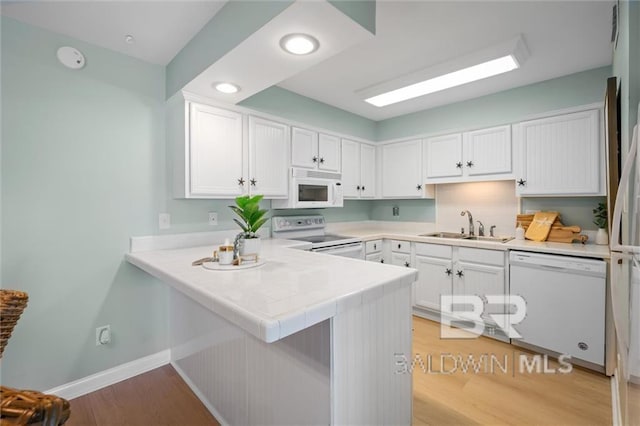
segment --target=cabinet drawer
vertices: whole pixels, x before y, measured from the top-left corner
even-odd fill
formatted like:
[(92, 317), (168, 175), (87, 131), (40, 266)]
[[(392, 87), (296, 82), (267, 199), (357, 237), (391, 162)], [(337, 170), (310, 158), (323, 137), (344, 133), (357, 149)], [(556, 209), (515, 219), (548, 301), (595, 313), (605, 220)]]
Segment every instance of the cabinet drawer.
[(460, 261), (477, 263), (500, 266), (505, 266), (505, 252), (498, 250), (492, 250), (472, 248), (464, 247), (460, 247), (458, 253), (458, 257)]
[(382, 250), (382, 240), (372, 240), (374, 241), (369, 241), (365, 243), (366, 248), (366, 252), (367, 254), (379, 252)]
[(407, 241), (393, 240), (391, 242), (391, 249), (393, 252), (404, 253), (410, 253), (410, 249), (411, 243)]
[(382, 253), (378, 252), (379, 253), (367, 254), (366, 256), (366, 260), (368, 261), (381, 263), (385, 263), (383, 257), (382, 258)]
[(451, 259), (452, 255), (452, 247), (447, 245), (434, 244), (416, 243), (416, 255), (420, 255), (440, 258)]

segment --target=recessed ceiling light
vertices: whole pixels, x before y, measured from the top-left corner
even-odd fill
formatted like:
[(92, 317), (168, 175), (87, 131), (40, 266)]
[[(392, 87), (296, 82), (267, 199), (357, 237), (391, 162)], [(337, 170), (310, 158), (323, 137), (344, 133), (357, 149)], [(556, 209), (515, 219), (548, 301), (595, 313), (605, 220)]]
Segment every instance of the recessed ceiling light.
[(229, 94), (237, 93), (240, 89), (237, 85), (230, 83), (225, 82), (221, 82), (219, 83), (214, 83), (214, 88), (218, 91), (222, 93)]
[(319, 43), (317, 39), (307, 34), (288, 34), (280, 40), (280, 47), (289, 53), (297, 55), (306, 55), (315, 52), (319, 47)]
[(125, 35), (124, 39), (127, 44), (134, 44), (135, 42), (135, 40), (133, 36), (131, 35)]

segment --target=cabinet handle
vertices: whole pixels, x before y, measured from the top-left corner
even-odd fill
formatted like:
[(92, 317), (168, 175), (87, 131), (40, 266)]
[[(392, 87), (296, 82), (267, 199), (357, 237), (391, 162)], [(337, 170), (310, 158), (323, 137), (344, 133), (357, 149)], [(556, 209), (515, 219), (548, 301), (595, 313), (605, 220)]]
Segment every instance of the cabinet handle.
[(362, 191), (365, 191), (365, 187), (363, 185), (362, 187)]
[(401, 249), (401, 244), (398, 244), (397, 247), (399, 249)]
[(377, 244), (374, 244), (374, 250), (377, 250)]
[(238, 179), (238, 183), (240, 186), (244, 186), (245, 182), (244, 178), (242, 177)]
[(250, 182), (251, 186), (256, 186), (257, 180), (255, 178), (251, 178), (253, 179), (250, 179)]
[(459, 270), (456, 273), (456, 274), (458, 277), (462, 277), (464, 276), (463, 271)]
[(452, 274), (452, 270), (448, 268), (447, 268), (445, 272), (447, 276), (451, 276)]
[(361, 190), (361, 187), (359, 185), (355, 188), (359, 191)]
[(473, 166), (473, 162), (471, 161), (467, 161), (466, 165), (468, 166), (466, 167), (470, 167), (469, 168)]
[(422, 185), (421, 184), (417, 184), (419, 185), (416, 185), (416, 188), (418, 191), (422, 189)]
[(315, 155), (312, 159), (313, 163), (317, 163), (318, 159), (317, 155), (316, 157)]
[(521, 178), (516, 182), (519, 184), (517, 185), (522, 187), (526, 185), (526, 180), (525, 180)]
[(383, 258), (382, 260), (381, 258), (380, 263), (385, 263)]
[(320, 163), (323, 164), (325, 162), (324, 158), (321, 157), (320, 159)]
[(456, 164), (456, 168), (462, 168), (463, 165), (462, 162), (457, 162)]
[(405, 267), (409, 267), (410, 265), (411, 264), (407, 261), (405, 261), (404, 265)]

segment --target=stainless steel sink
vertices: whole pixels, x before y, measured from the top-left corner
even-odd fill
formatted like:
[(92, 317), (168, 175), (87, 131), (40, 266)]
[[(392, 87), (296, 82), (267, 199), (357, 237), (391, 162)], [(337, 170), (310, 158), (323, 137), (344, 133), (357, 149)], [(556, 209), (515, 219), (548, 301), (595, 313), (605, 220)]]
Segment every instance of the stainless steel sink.
[(499, 237), (483, 236), (467, 236), (463, 239), (469, 240), (484, 241), (495, 242), (504, 243), (509, 241), (513, 239), (512, 237), (503, 238)]
[(446, 238), (463, 239), (469, 237), (469, 235), (465, 234), (456, 233), (450, 232), (435, 232), (437, 233), (422, 234), (418, 236), (422, 236), (431, 237), (442, 238)]
[(463, 234), (450, 232), (435, 232), (437, 233), (420, 234), (419, 236), (433, 237), (438, 238), (445, 238), (460, 239), (478, 241), (483, 241), (504, 243), (514, 239), (510, 237), (506, 238), (486, 236), (471, 236), (467, 234)]

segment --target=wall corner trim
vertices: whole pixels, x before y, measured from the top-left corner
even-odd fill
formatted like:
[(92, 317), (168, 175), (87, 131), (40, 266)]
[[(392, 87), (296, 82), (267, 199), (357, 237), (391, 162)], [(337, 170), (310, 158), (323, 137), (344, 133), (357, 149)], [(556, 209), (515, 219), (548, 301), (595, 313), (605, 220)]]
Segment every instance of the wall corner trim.
[(156, 353), (85, 377), (45, 391), (48, 394), (54, 394), (66, 399), (73, 399), (87, 394), (165, 365), (170, 363), (170, 350), (167, 349)]

